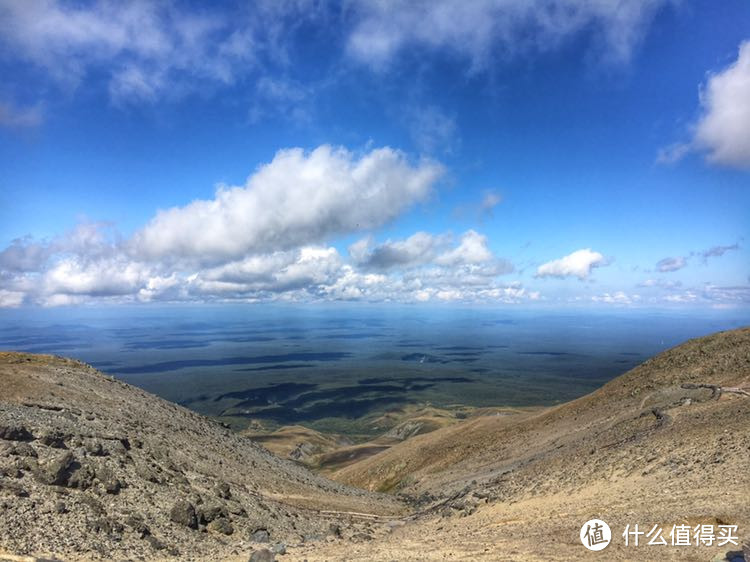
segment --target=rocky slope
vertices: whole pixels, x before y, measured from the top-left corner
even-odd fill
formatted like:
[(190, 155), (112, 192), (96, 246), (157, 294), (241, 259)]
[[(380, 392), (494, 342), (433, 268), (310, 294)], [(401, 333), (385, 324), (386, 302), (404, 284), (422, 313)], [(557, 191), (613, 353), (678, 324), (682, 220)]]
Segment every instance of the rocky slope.
[(261, 545), (281, 550), (283, 545), (366, 533), (371, 517), (362, 522), (341, 512), (363, 512), (390, 517), (403, 511), (394, 498), (369, 493), (326, 480), (289, 461), (285, 461), (213, 421), (102, 374), (85, 364), (57, 357), (2, 353), (0, 357), (0, 524), (0, 551), (68, 559), (118, 559), (179, 557), (184, 559), (215, 560), (245, 556)]

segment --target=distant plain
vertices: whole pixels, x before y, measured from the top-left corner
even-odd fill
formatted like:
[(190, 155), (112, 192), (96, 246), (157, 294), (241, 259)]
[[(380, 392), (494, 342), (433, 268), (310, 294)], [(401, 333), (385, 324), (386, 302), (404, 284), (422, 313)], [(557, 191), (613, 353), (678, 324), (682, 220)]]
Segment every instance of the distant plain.
[(319, 430), (366, 437), (373, 429), (361, 420), (413, 404), (429, 404), (442, 408), (505, 406), (514, 407), (553, 405), (584, 395), (659, 352), (691, 338), (748, 324), (748, 318), (740, 312), (680, 313), (618, 310), (607, 313), (584, 311), (550, 312), (489, 308), (441, 308), (354, 306), (279, 306), (266, 305), (218, 306), (208, 307), (121, 308), (4, 312), (0, 320), (0, 349), (64, 355), (81, 359), (101, 370), (206, 415), (221, 417), (239, 430), (255, 422), (271, 429), (296, 423)]

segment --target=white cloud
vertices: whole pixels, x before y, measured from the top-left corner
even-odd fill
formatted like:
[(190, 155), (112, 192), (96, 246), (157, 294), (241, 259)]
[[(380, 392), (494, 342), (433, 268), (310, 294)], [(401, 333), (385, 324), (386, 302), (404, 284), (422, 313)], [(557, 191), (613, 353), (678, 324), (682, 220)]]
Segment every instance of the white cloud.
[(413, 295), (414, 301), (423, 302), (434, 300), (446, 302), (472, 302), (516, 304), (525, 301), (534, 301), (540, 299), (540, 293), (534, 291), (530, 292), (517, 281), (508, 285), (488, 286), (479, 288), (463, 286), (429, 287), (415, 291)]
[(45, 273), (42, 282), (43, 289), (46, 294), (57, 294), (103, 296), (127, 295), (135, 292), (147, 282), (150, 276), (150, 271), (145, 265), (130, 261), (122, 257), (111, 259), (88, 260), (77, 258), (62, 259)]
[(23, 304), (25, 297), (25, 293), (18, 291), (11, 291), (3, 289), (0, 289), (0, 308), (15, 308), (20, 306)]
[(582, 280), (588, 278), (593, 268), (606, 265), (606, 261), (603, 255), (590, 249), (586, 248), (574, 252), (561, 258), (542, 264), (537, 268), (536, 277), (555, 277), (562, 278), (571, 276), (575, 276)]
[(750, 304), (750, 285), (724, 286), (719, 286), (711, 284), (707, 284), (703, 289), (703, 297), (708, 300), (720, 303), (739, 304)]
[[(458, 271), (470, 276), (477, 272), (484, 276), (496, 276), (513, 271), (512, 264), (495, 256), (489, 248), (487, 237), (473, 230), (468, 230), (460, 236), (457, 244), (452, 242), (452, 236), (448, 234), (435, 235), (424, 232), (418, 232), (403, 240), (389, 240), (374, 247), (371, 237), (361, 239), (349, 247), (350, 256), (358, 264), (367, 268), (382, 270), (397, 268), (403, 271), (424, 266), (438, 266), (426, 271), (439, 272), (439, 276), (456, 275)], [(424, 271), (413, 275), (425, 275)]]
[(745, 41), (740, 45), (738, 59), (722, 71), (711, 76), (702, 91), (701, 100), (703, 113), (697, 125), (694, 142), (700, 148), (706, 151), (709, 161), (719, 164), (741, 168), (750, 168), (750, 41)]
[(38, 270), (48, 258), (50, 254), (50, 250), (49, 245), (41, 242), (36, 242), (29, 236), (13, 240), (10, 245), (0, 252), (0, 269), (7, 271), (15, 271), (17, 272)]
[(230, 18), (189, 9), (172, 2), (157, 3), (136, 1), (116, 2), (97, 0), (84, 5), (56, 0), (0, 0), (0, 43), (20, 57), (44, 69), (56, 80), (67, 87), (73, 87), (90, 72), (102, 70), (108, 78), (110, 93), (115, 100), (126, 101), (134, 98), (150, 100), (163, 95), (173, 96), (196, 80), (228, 84), (254, 67), (255, 45), (254, 31), (249, 22), (241, 28)]
[(162, 300), (184, 300), (184, 294), (180, 290), (180, 279), (174, 272), (168, 276), (158, 276), (150, 277), (143, 287), (138, 290), (137, 299), (143, 302), (148, 302), (159, 299)]
[(692, 291), (687, 291), (677, 294), (673, 294), (665, 296), (664, 299), (666, 302), (683, 304), (696, 302), (699, 298), (698, 294)]
[(660, 260), (656, 263), (656, 267), (659, 272), (673, 272), (683, 268), (687, 266), (687, 260), (683, 257), (680, 256), (676, 257), (670, 257), (664, 258)]
[(469, 2), (458, 2), (451, 0), (388, 0), (377, 2), (364, 0), (353, 4), (360, 18), (349, 36), (348, 51), (355, 58), (378, 68), (384, 67), (401, 51), (414, 46), (451, 51), (469, 59), (475, 69), (487, 67), (492, 54), (497, 51), (509, 56), (524, 51), (549, 51), (585, 32), (592, 33), (604, 58), (615, 61), (627, 61), (657, 10), (670, 2), (666, 0), (599, 1), (579, 0), (476, 0)]
[(617, 291), (612, 293), (605, 293), (601, 295), (592, 296), (591, 299), (594, 302), (619, 305), (630, 305), (641, 300), (641, 296), (637, 294), (629, 295), (622, 291)]
[(387, 269), (395, 267), (411, 267), (428, 263), (433, 261), (439, 248), (447, 243), (447, 236), (435, 236), (425, 232), (418, 232), (406, 239), (397, 241), (390, 240), (372, 248), (362, 244), (371, 244), (370, 239), (363, 239), (350, 247), (350, 255), (358, 257), (358, 264), (377, 269)]
[(249, 256), (245, 259), (202, 271), (196, 275), (191, 284), (202, 292), (210, 292), (214, 291), (240, 293), (277, 293), (299, 289), (315, 292), (322, 286), (334, 283), (338, 277), (343, 264), (340, 256), (335, 248), (309, 247), (291, 251)]
[[(411, 164), (402, 153), (385, 147), (358, 156), (342, 148), (323, 146), (307, 154), (298, 148), (278, 153), (272, 162), (259, 168), (242, 187), (220, 188), (214, 200), (196, 202), (159, 213), (129, 240), (122, 240), (106, 223), (84, 223), (53, 240), (16, 239), (0, 253), (0, 286), (2, 307), (17, 306), (26, 302), (52, 307), (94, 300), (113, 302), (153, 301), (362, 299), (411, 301), (416, 287), (403, 282), (400, 270), (388, 276), (359, 270), (345, 261), (335, 248), (315, 244), (358, 230), (374, 228), (398, 216), (412, 204), (427, 197), (443, 170), (439, 164), (425, 160)], [(449, 236), (420, 233), (405, 241), (393, 243), (395, 250), (408, 253), (421, 243), (436, 247), (428, 256), (433, 258), (449, 248)], [(454, 249), (467, 254), (465, 261), (476, 260), (477, 249), (464, 236)], [(378, 253), (367, 239), (353, 246), (352, 256), (360, 246), (361, 260)]]
[(362, 264), (367, 262), (370, 256), (374, 242), (372, 235), (369, 235), (355, 242), (348, 247), (348, 253), (355, 264)]
[(639, 287), (648, 288), (653, 288), (655, 287), (669, 290), (678, 288), (682, 286), (682, 282), (678, 281), (670, 281), (659, 279), (648, 279), (638, 284)]
[(278, 151), (272, 162), (259, 168), (242, 187), (219, 187), (214, 199), (195, 201), (188, 205), (159, 212), (134, 238), (132, 248), (136, 255), (151, 258), (177, 257), (193, 259), (205, 263), (225, 261), (248, 254), (286, 249), (320, 241), (330, 236), (374, 228), (396, 217), (413, 204), (426, 198), (444, 170), (438, 163), (424, 160), (412, 165), (401, 152), (385, 147), (358, 157), (348, 150), (324, 145), (306, 154), (301, 148)]
[(461, 236), (459, 245), (455, 248), (447, 251), (435, 259), (435, 263), (439, 265), (450, 266), (454, 266), (470, 264), (479, 264), (489, 262), (494, 257), (487, 245), (487, 238), (473, 230), (469, 230)]
[(80, 295), (58, 294), (49, 295), (41, 296), (37, 301), (41, 306), (48, 307), (57, 307), (78, 305), (85, 302), (84, 296)]

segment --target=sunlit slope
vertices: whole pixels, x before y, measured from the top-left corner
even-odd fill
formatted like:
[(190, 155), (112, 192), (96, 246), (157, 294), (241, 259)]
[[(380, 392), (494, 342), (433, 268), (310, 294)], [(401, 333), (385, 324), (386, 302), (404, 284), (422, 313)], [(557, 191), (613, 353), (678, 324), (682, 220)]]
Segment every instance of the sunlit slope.
[[(334, 475), (338, 480), (376, 490), (399, 491), (418, 498), (416, 522), (395, 532), (392, 543), (382, 543), (382, 558), (419, 559), (417, 552), (450, 546), (455, 555), (492, 559), (526, 559), (527, 555), (575, 560), (584, 555), (576, 534), (582, 523), (595, 515), (604, 519), (621, 534), (626, 524), (666, 524), (738, 524), (741, 541), (750, 539), (750, 394), (750, 328), (694, 339), (653, 358), (587, 396), (541, 413), (477, 418), (415, 438), (341, 470)], [(708, 547), (658, 550), (658, 558), (708, 560), (722, 550)], [(653, 559), (654, 552), (625, 548), (619, 535), (607, 551), (608, 559)]]

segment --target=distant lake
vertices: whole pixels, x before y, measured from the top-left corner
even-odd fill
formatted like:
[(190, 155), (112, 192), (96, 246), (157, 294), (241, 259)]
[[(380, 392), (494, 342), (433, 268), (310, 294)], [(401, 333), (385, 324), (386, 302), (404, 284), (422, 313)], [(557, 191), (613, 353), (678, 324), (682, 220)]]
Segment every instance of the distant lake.
[(747, 311), (657, 312), (618, 310), (611, 312), (554, 312), (493, 308), (338, 305), (330, 306), (227, 305), (223, 306), (126, 307), (89, 309), (7, 310), (0, 312), (0, 349), (56, 354), (78, 358), (128, 382), (209, 415), (222, 415), (233, 420), (264, 419), (276, 424), (313, 423), (330, 418), (350, 419), (416, 401), (445, 405), (497, 406), (549, 405), (581, 396), (659, 352), (694, 337), (750, 324)]

